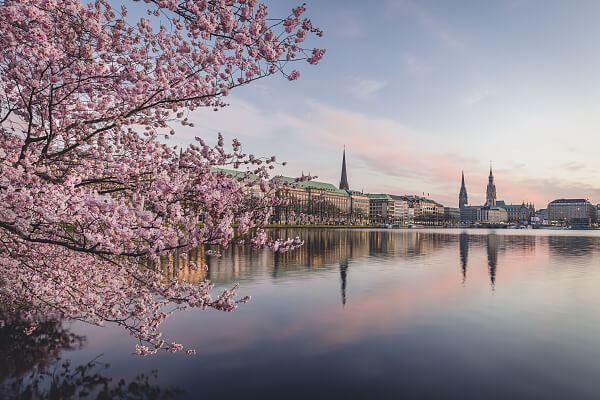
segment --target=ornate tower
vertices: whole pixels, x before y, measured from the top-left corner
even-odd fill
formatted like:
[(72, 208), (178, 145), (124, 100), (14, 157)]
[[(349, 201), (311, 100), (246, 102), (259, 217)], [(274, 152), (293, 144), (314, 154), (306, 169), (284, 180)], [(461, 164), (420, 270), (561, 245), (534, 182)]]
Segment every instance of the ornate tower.
[(459, 194), (459, 209), (461, 209), (465, 208), (468, 204), (468, 198), (464, 177), (464, 170), (462, 173), (462, 177), (461, 186)]
[(490, 165), (490, 170), (489, 179), (486, 192), (486, 203), (485, 205), (489, 207), (496, 207), (496, 188), (494, 182), (494, 178), (491, 163)]
[(349, 190), (349, 185), (347, 177), (346, 163), (345, 152), (345, 148), (344, 146), (342, 165), (341, 178), (340, 180), (339, 189), (345, 190)]

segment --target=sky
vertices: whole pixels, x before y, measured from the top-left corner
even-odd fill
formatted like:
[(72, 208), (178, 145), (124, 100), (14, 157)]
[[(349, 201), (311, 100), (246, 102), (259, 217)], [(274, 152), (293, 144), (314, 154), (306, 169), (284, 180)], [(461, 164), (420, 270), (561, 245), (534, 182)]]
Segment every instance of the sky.
[[(198, 110), (190, 116), (196, 127), (181, 129), (175, 140), (187, 144), (196, 136), (211, 138), (221, 131), (227, 139), (239, 138), (247, 152), (265, 156), (276, 155), (279, 161), (287, 161), (287, 166), (277, 168), (277, 173), (298, 177), (302, 172), (318, 176), (318, 180), (339, 184), (342, 149), (346, 148), (350, 188), (372, 193), (424, 194), (448, 206), (457, 206), (461, 173), (463, 169), (471, 205), (484, 204), (489, 165), (492, 160), (498, 197), (508, 203), (534, 202), (541, 209), (552, 199), (570, 197), (587, 198), (595, 204), (600, 201), (600, 51), (598, 47), (600, 1), (517, 0), (478, 1), (388, 0), (307, 0), (307, 16), (326, 33), (322, 39), (310, 41), (311, 47), (325, 47), (328, 53), (318, 67), (303, 63), (294, 66), (301, 70), (301, 79), (292, 83), (277, 75), (232, 92), (226, 99), (230, 106), (220, 111)], [(273, 16), (284, 16), (301, 1), (266, 0)]]

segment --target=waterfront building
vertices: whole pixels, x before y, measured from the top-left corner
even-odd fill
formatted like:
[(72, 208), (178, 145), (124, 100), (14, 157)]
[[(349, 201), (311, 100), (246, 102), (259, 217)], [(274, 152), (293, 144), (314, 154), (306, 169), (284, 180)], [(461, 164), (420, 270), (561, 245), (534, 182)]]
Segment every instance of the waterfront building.
[[(409, 211), (410, 209), (408, 200), (406, 196), (390, 195), (390, 196), (394, 202), (394, 213), (393, 224), (399, 224), (404, 225), (413, 222), (410, 217)], [(414, 216), (414, 210), (413, 213)]]
[(546, 209), (540, 209), (535, 212), (536, 223), (545, 225), (548, 224), (549, 220), (548, 219), (548, 210)]
[(477, 209), (477, 220), (478, 222), (494, 224), (499, 223), (504, 223), (508, 222), (508, 215), (507, 211), (503, 208), (499, 207), (494, 207), (484, 206)]
[(549, 203), (547, 208), (548, 212), (548, 219), (550, 223), (557, 223), (573, 225), (573, 224), (577, 224), (578, 226), (585, 225), (589, 226), (591, 223), (596, 221), (597, 213), (596, 207), (594, 207), (587, 199), (558, 199)]
[(367, 194), (369, 201), (369, 219), (372, 224), (388, 224), (392, 223), (395, 216), (395, 202), (389, 194)]
[(277, 208), (274, 213), (274, 222), (290, 224), (306, 222), (325, 224), (348, 222), (350, 217), (351, 203), (351, 198), (347, 191), (339, 189), (332, 184), (318, 181), (300, 180), (294, 178), (282, 176), (274, 176), (272, 181), (282, 184), (284, 188), (279, 195), (286, 198), (286, 204)]
[(503, 200), (498, 200), (496, 203), (497, 207), (501, 207), (507, 211), (508, 218), (508, 222), (528, 222), (535, 214), (535, 206), (531, 203), (525, 203), (524, 201), (520, 204), (515, 205), (513, 204), (506, 204)]
[(428, 224), (437, 224), (442, 222), (444, 218), (444, 206), (441, 204), (431, 199), (424, 197), (412, 195), (404, 196), (408, 202), (410, 208), (413, 208), (415, 222), (422, 222)]
[(444, 207), (444, 221), (448, 223), (456, 223), (460, 221), (461, 210), (460, 208), (452, 207)]
[(464, 206), (460, 211), (460, 221), (463, 223), (467, 224), (476, 223), (478, 220), (478, 215), (479, 209), (482, 207), (474, 206)]
[(408, 224), (410, 224), (414, 223), (414, 208), (409, 207), (408, 212)]
[(518, 205), (508, 204), (502, 200), (497, 200), (497, 192), (492, 168), (490, 164), (489, 176), (486, 191), (486, 200), (484, 205), (480, 207), (476, 206), (468, 206), (468, 200), (464, 177), (464, 172), (462, 173), (459, 197), (460, 221), (466, 223), (482, 222), (487, 223), (512, 222), (521, 222), (530, 221), (535, 214), (535, 208), (533, 204), (524, 202)]
[(369, 199), (364, 193), (356, 191), (350, 190), (346, 190), (350, 197), (350, 222), (354, 224), (369, 224), (369, 210), (370, 206)]
[(282, 176), (273, 177), (272, 181), (282, 184), (284, 188), (278, 194), (286, 198), (285, 204), (275, 208), (272, 222), (290, 224), (302, 223), (333, 224), (347, 223), (352, 224), (364, 224), (369, 222), (369, 198), (361, 192), (349, 189), (345, 150), (344, 148), (342, 160), (341, 176), (339, 186), (328, 183), (304, 179), (304, 175), (299, 179)]

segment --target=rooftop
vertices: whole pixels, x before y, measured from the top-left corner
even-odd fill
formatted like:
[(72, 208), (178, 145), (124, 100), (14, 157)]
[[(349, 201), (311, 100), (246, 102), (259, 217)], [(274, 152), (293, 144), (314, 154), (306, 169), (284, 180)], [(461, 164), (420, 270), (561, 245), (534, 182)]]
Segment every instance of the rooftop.
[(580, 204), (582, 203), (591, 204), (587, 199), (556, 199), (549, 203), (550, 204)]
[(380, 199), (391, 200), (392, 198), (390, 195), (386, 194), (377, 194), (369, 193), (371, 194), (366, 194), (369, 199)]
[(295, 178), (283, 176), (276, 176), (272, 178), (272, 181), (285, 183), (289, 185), (307, 189), (312, 188), (341, 194), (348, 195), (348, 192), (344, 190), (338, 189), (335, 185), (328, 183), (309, 180), (299, 181)]

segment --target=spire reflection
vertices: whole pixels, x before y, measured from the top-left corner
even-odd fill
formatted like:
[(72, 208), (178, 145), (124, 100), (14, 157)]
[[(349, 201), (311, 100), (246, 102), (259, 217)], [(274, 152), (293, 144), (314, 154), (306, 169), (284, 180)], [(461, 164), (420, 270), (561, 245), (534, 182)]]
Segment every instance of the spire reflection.
[(495, 234), (490, 234), (486, 236), (487, 249), (488, 267), (489, 273), (492, 289), (495, 289), (496, 275), (498, 259), (498, 236)]
[(340, 261), (340, 273), (341, 287), (341, 291), (342, 305), (345, 306), (346, 302), (346, 295), (347, 279), (348, 263), (348, 259), (344, 259)]
[(462, 282), (464, 285), (466, 281), (467, 271), (468, 256), (469, 246), (469, 235), (466, 233), (461, 233), (459, 236), (459, 248), (460, 258), (462, 273)]

